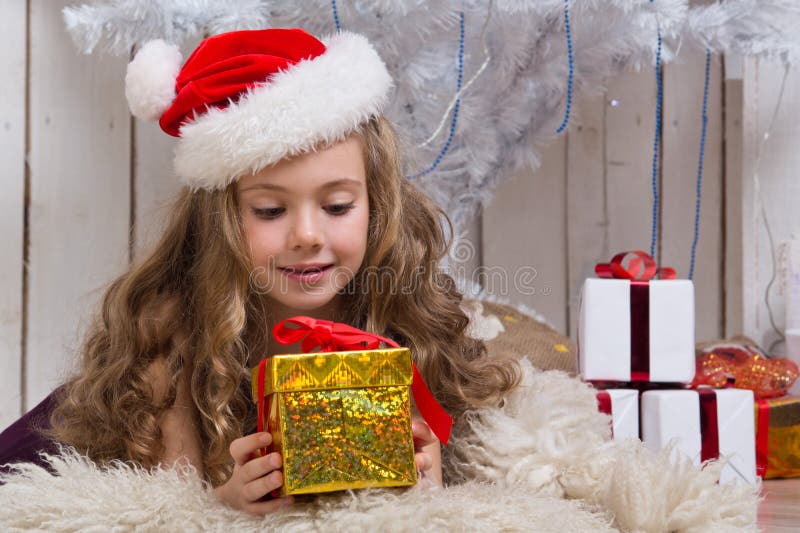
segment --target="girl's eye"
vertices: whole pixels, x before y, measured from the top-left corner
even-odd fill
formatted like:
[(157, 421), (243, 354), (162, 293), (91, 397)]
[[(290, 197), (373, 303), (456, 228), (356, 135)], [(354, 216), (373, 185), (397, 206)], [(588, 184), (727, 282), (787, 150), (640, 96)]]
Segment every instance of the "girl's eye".
[(334, 204), (326, 206), (325, 209), (329, 214), (336, 216), (344, 215), (350, 210), (354, 208), (354, 201), (346, 204)]
[(282, 214), (285, 209), (278, 207), (273, 208), (254, 208), (253, 210), (254, 214), (260, 218), (268, 219), (272, 219), (276, 218)]

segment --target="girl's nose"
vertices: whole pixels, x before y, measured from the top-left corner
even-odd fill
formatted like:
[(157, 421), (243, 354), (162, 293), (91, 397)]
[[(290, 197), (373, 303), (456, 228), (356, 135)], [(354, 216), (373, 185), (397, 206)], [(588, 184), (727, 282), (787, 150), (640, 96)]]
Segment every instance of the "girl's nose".
[(289, 236), (289, 247), (294, 250), (299, 250), (305, 248), (319, 248), (322, 244), (322, 238), (321, 227), (313, 213), (298, 213)]

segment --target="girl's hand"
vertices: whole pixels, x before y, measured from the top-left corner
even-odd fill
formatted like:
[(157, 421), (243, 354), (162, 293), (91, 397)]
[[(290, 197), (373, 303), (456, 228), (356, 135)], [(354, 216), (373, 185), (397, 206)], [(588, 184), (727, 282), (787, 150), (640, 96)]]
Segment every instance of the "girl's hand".
[(428, 479), (432, 481), (437, 485), (442, 486), (441, 461), (441, 450), (439, 441), (433, 433), (426, 422), (419, 420), (412, 420), (412, 433), (414, 441), (416, 466), (421, 474), (420, 478)]
[(235, 462), (233, 473), (228, 481), (214, 490), (217, 497), (228, 506), (256, 515), (268, 514), (293, 503), (293, 498), (289, 496), (264, 501), (260, 501), (263, 497), (282, 486), (283, 478), (281, 470), (282, 459), (279, 453), (270, 453), (263, 457), (258, 456), (258, 449), (268, 446), (272, 441), (271, 435), (265, 431), (245, 436), (231, 442), (230, 453)]

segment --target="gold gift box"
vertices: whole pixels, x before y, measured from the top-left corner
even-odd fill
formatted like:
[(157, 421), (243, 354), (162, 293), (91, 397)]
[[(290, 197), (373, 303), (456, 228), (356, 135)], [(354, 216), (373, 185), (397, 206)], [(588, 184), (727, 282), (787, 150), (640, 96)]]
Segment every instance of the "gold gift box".
[[(800, 477), (800, 396), (785, 396), (780, 398), (766, 400), (769, 410), (769, 419), (767, 457), (767, 467), (763, 479), (777, 478)], [(756, 427), (758, 431), (758, 403), (756, 402), (755, 412), (756, 420)], [(758, 442), (758, 434), (755, 441)]]
[[(269, 398), (269, 409), (264, 414), (264, 427), (274, 436), (270, 451), (278, 451), (282, 454), (284, 483), (281, 489), (282, 496), (374, 487), (407, 486), (417, 482), (411, 422), (410, 387), (414, 375), (409, 348), (392, 348), (375, 350), (277, 355), (267, 359), (264, 380), (264, 394)], [(252, 392), (254, 401), (258, 402), (258, 366), (252, 372)]]

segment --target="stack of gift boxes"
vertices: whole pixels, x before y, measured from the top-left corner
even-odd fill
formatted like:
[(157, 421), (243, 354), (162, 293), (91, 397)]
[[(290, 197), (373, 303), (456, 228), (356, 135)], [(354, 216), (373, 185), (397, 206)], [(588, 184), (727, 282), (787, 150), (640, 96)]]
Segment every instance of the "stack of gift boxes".
[(695, 374), (694, 289), (691, 280), (674, 279), (674, 272), (657, 272), (653, 259), (642, 251), (616, 255), (610, 264), (597, 265), (596, 271), (600, 278), (586, 279), (582, 293), (578, 345), (580, 377), (598, 387), (598, 407), (612, 416), (612, 431), (615, 439), (639, 438), (651, 449), (660, 450), (673, 443), (674, 453), (683, 455), (699, 465), (710, 459), (723, 458), (726, 462), (720, 481), (753, 483), (757, 480), (753, 391), (732, 388), (722, 389), (700, 388), (693, 390), (687, 389)]

